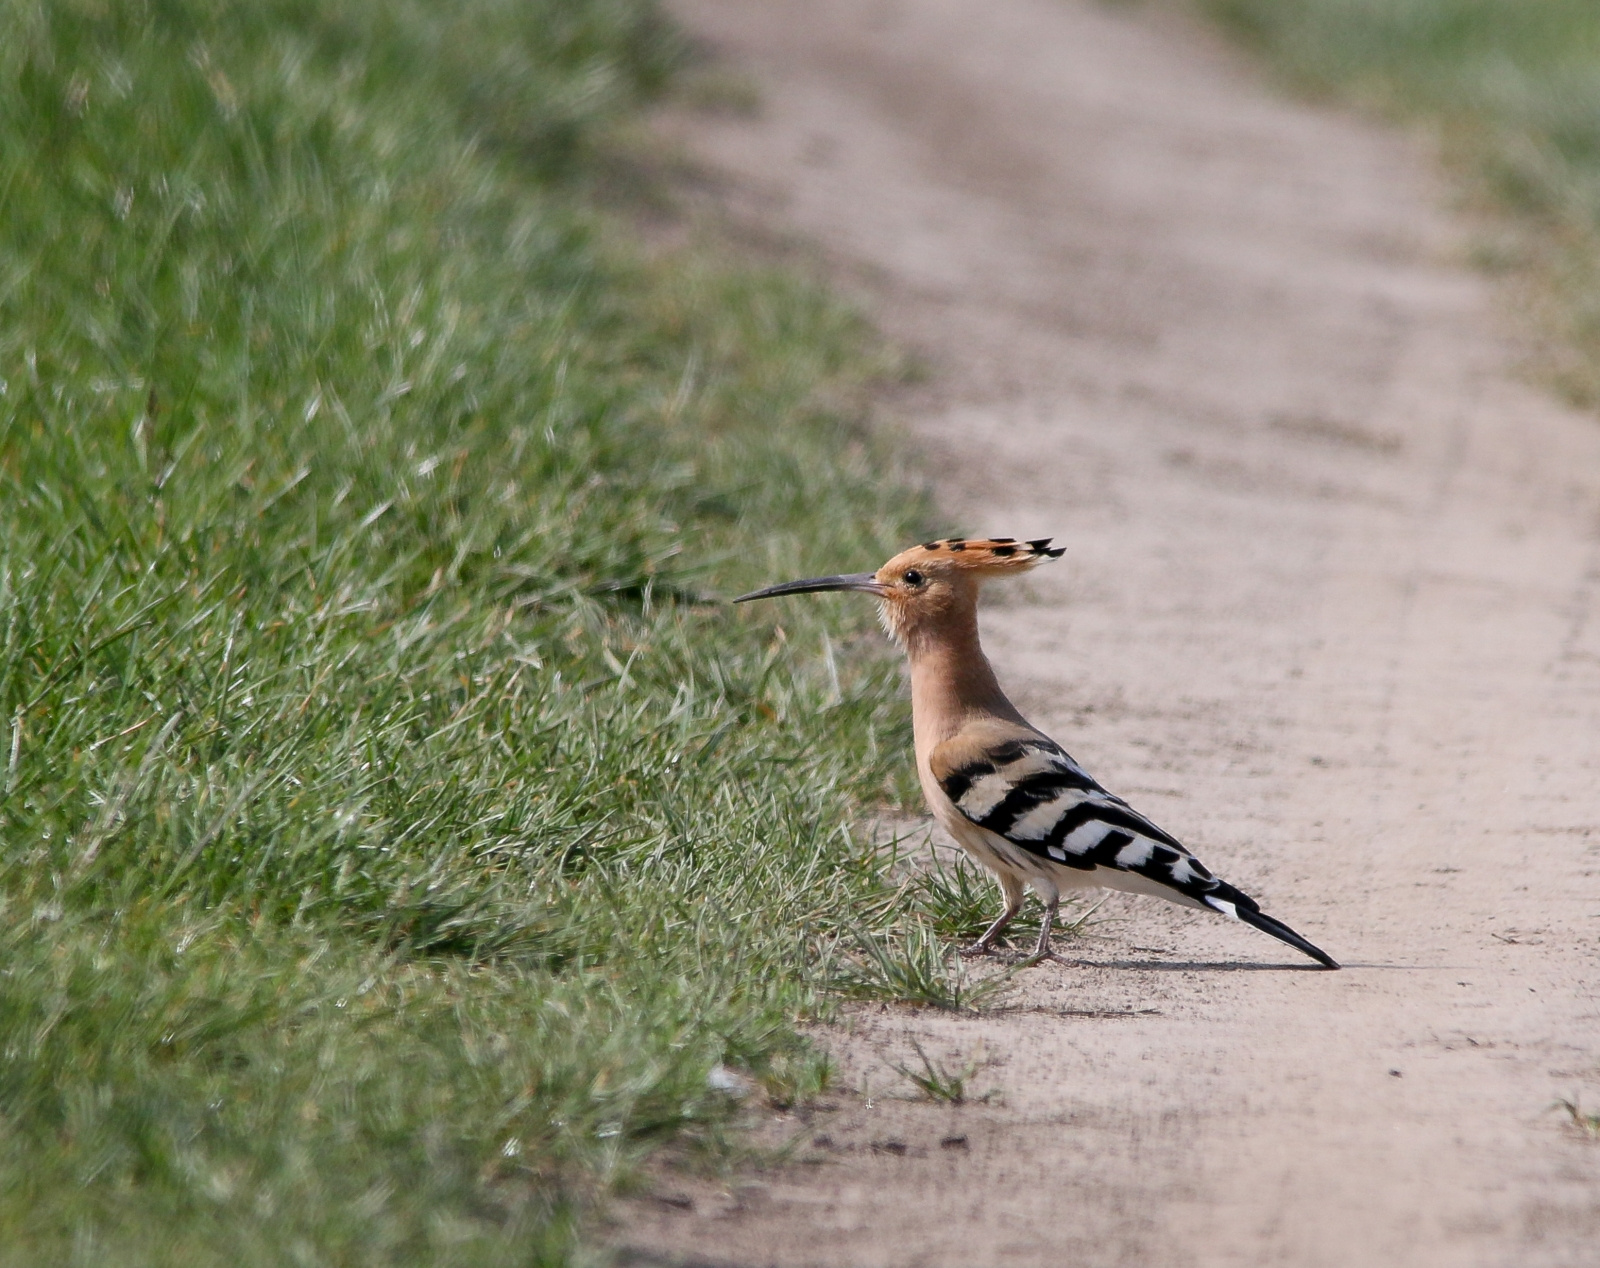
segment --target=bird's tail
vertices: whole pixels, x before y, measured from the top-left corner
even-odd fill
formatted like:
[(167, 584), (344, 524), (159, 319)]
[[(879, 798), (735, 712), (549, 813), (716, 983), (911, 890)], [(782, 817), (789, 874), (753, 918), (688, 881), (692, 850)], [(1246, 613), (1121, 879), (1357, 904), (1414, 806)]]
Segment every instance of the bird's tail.
[(1328, 969), (1339, 969), (1340, 965), (1330, 956), (1301, 936), (1284, 923), (1262, 912), (1256, 902), (1243, 892), (1223, 882), (1201, 898), (1204, 903), (1225, 915), (1231, 916), (1285, 943), (1313, 959)]

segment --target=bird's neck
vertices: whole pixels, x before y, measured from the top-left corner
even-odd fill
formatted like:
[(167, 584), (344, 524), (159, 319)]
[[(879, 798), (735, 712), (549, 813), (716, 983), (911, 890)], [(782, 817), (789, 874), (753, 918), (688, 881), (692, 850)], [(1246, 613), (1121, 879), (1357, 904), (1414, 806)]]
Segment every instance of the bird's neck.
[(975, 718), (994, 717), (1028, 725), (1004, 693), (980, 645), (975, 609), (955, 614), (931, 628), (912, 631), (905, 643), (910, 665), (915, 747), (920, 764), (925, 764), (930, 751)]

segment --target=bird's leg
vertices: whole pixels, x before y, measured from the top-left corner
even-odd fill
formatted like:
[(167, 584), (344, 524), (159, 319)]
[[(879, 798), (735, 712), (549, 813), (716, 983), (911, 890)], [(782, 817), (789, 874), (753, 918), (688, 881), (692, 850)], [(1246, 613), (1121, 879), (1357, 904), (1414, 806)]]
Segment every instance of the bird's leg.
[(991, 954), (994, 942), (1020, 910), (1021, 900), (1012, 901), (1008, 898), (1003, 911), (977, 941), (969, 946), (960, 949), (959, 954), (966, 956), (981, 956)]
[(994, 943), (1020, 910), (1023, 902), (1025, 890), (1021, 882), (1009, 875), (1002, 875), (997, 877), (1004, 896), (1004, 908), (999, 916), (973, 945), (960, 949), (959, 954), (966, 956), (982, 956), (991, 954)]
[(1060, 900), (1059, 892), (1048, 896), (1045, 900), (1045, 908), (1039, 938), (1034, 951), (1019, 967), (1030, 967), (1043, 961), (1050, 960), (1063, 964), (1070, 963), (1052, 950), (1051, 944), (1052, 928), (1058, 912)]

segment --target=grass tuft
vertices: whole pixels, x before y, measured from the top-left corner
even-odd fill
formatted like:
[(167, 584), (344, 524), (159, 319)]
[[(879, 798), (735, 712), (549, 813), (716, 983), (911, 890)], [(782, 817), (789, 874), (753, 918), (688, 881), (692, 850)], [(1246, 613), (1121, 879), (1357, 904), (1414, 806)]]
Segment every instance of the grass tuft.
[(968, 1086), (977, 1073), (987, 1063), (981, 1052), (970, 1058), (957, 1070), (929, 1057), (920, 1043), (913, 1038), (912, 1044), (922, 1066), (921, 1072), (899, 1064), (895, 1069), (918, 1089), (921, 1094), (929, 1100), (950, 1104), (962, 1104), (966, 1102)]
[(1584, 1111), (1577, 1100), (1563, 1098), (1556, 1101), (1550, 1108), (1564, 1111), (1572, 1125), (1591, 1138), (1600, 1137), (1600, 1114)]
[[(1000, 913), (1001, 900), (992, 877), (962, 856), (946, 856), (930, 850), (928, 860), (909, 874), (906, 883), (909, 899), (923, 919), (943, 938), (964, 946), (978, 940)], [(1071, 894), (1063, 896), (1052, 934), (1055, 939), (1081, 935), (1093, 921), (1099, 904), (1086, 905), (1083, 898)], [(1006, 928), (1006, 939), (1014, 944), (1030, 945), (1037, 941), (1042, 909), (1030, 901)]]
[(1009, 972), (976, 979), (946, 941), (914, 916), (878, 933), (856, 927), (836, 951), (837, 961), (828, 985), (844, 998), (894, 1003), (954, 1011), (976, 1011), (1001, 1003), (1012, 988)]

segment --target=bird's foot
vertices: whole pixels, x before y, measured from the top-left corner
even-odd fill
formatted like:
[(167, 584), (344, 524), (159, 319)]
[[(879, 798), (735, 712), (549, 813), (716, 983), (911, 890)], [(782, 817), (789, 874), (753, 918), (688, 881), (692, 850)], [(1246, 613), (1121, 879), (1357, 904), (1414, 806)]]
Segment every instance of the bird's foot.
[(975, 958), (995, 956), (999, 954), (991, 944), (986, 944), (981, 941), (967, 946), (958, 948), (956, 954), (964, 958)]

